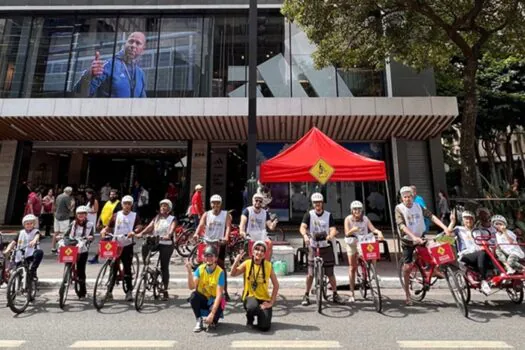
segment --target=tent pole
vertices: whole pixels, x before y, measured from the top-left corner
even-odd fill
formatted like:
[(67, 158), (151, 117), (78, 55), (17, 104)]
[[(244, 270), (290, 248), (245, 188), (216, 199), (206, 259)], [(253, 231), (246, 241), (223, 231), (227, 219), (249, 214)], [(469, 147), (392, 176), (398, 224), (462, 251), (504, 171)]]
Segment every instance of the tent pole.
[(361, 182), (361, 190), (362, 194), (363, 210), (365, 216), (366, 214), (366, 202), (365, 195), (364, 182)]
[(386, 179), (384, 183), (387, 195), (388, 207), (392, 233), (393, 236), (395, 249), (394, 252), (396, 263), (396, 269), (399, 268), (398, 263), (399, 265), (398, 252), (399, 250), (400, 252), (400, 243), (397, 235), (396, 234), (394, 226), (393, 214), (394, 212), (392, 206), (390, 195), (389, 187)]

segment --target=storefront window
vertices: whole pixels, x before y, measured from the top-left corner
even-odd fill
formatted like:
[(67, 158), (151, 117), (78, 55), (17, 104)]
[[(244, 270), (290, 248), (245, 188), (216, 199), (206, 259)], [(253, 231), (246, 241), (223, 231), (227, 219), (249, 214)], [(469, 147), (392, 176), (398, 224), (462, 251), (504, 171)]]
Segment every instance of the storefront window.
[(29, 38), (31, 30), (32, 17), (16, 17), (14, 18), (4, 18), (0, 19), (0, 31), (1, 35), (0, 42), (0, 97), (5, 98), (10, 98), (20, 97), (20, 93), (25, 72), (26, 59), (29, 48)]

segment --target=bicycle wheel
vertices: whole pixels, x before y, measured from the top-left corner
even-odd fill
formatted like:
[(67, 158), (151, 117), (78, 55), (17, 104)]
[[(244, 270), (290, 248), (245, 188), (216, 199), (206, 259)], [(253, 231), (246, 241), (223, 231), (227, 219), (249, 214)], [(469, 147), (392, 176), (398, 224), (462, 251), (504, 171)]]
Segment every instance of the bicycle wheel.
[(359, 281), (359, 290), (361, 295), (365, 300), (367, 296), (368, 283), (368, 279), (366, 267), (365, 263), (362, 259), (358, 259), (356, 276), (356, 280)]
[(193, 267), (194, 271), (199, 265), (198, 258), (198, 254), (197, 250), (198, 246), (195, 246), (188, 257), (188, 259), (191, 263)]
[(135, 301), (134, 299), (135, 309), (139, 312), (142, 308), (144, 303), (146, 291), (150, 278), (150, 276), (149, 271), (145, 271), (142, 277), (139, 282), (135, 295)]
[[(409, 278), (409, 290), (410, 298), (415, 301), (421, 301), (425, 298), (427, 290), (425, 286), (423, 269), (417, 263), (413, 263)], [(403, 269), (405, 264), (402, 259), (399, 264), (399, 277), (402, 288), (404, 289), (404, 284)]]
[(24, 312), (29, 304), (30, 300), (30, 292), (25, 286), (27, 282), (25, 277), (27, 273), (24, 267), (19, 267), (10, 277), (7, 287), (7, 301), (8, 305), (12, 312), (19, 314)]
[(71, 271), (72, 267), (70, 262), (64, 266), (64, 269), (63, 278), (59, 291), (59, 308), (64, 309), (66, 302), (68, 294), (68, 292), (71, 282)]
[(512, 288), (507, 288), (506, 290), (509, 297), (512, 302), (516, 304), (520, 304), (523, 302), (524, 296), (523, 286), (523, 282), (518, 280), (515, 280), (513, 284)]
[(96, 309), (99, 310), (104, 306), (106, 299), (108, 291), (112, 278), (112, 274), (111, 270), (113, 261), (108, 259), (101, 268), (97, 276), (94, 288), (93, 295), (93, 303)]
[(139, 277), (140, 267), (140, 262), (139, 255), (136, 253), (134, 253), (131, 268), (132, 274), (131, 272), (132, 278), (132, 288), (134, 289), (136, 285), (137, 281)]
[(196, 245), (192, 243), (191, 238), (194, 234), (194, 230), (192, 229), (188, 229), (184, 231), (180, 234), (180, 236), (176, 239), (176, 243), (175, 247), (177, 251), (178, 254), (183, 257), (189, 257), (192, 251), (195, 246)]
[(379, 284), (379, 280), (375, 269), (375, 265), (372, 263), (368, 263), (368, 275), (369, 285), (372, 297), (376, 311), (380, 313), (382, 310), (382, 301), (381, 292)]
[(153, 296), (155, 300), (159, 299), (161, 294), (164, 290), (163, 286), (164, 286), (162, 279), (161, 271), (157, 269), (152, 273), (151, 274), (151, 279), (152, 283), (150, 284), (152, 288)]
[(470, 303), (471, 297), (471, 293), (470, 286), (466, 278), (466, 275), (460, 270), (456, 272), (456, 273), (460, 288), (462, 288), (465, 299), (466, 304)]
[(460, 313), (465, 317), (468, 317), (468, 309), (463, 292), (457, 277), (456, 270), (455, 272), (449, 264), (445, 269), (445, 275), (447, 282), (449, 288)]
[(322, 309), (323, 289), (323, 285), (324, 281), (323, 276), (323, 270), (322, 266), (319, 262), (315, 262), (315, 279), (316, 297), (317, 309), (318, 313), (321, 313)]

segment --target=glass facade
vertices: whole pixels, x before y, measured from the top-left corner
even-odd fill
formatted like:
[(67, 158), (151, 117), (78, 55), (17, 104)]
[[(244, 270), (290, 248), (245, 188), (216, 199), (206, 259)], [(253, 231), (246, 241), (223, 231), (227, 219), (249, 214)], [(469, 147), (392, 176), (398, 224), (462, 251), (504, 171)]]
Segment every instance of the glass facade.
[[(246, 97), (248, 73), (248, 13), (244, 12), (232, 15), (203, 13), (199, 15), (173, 14), (129, 16), (123, 14), (112, 17), (93, 15), (32, 16), (0, 18), (0, 98), (114, 97)], [(331, 67), (315, 69), (311, 55), (316, 48), (295, 25), (287, 21), (275, 10), (260, 10), (258, 21), (258, 55), (257, 59), (258, 81), (257, 93), (259, 97), (315, 97), (384, 96), (383, 72), (361, 69), (345, 71)]]

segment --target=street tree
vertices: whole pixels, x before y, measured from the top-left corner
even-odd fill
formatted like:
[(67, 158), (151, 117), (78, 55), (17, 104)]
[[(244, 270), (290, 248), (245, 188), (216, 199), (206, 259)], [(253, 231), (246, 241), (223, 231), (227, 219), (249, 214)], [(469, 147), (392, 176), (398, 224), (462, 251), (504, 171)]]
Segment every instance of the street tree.
[(320, 68), (332, 64), (342, 68), (350, 68), (358, 66), (380, 67), (389, 58), (419, 69), (433, 66), (437, 68), (449, 66), (453, 58), (457, 58), (461, 71), (464, 102), (461, 117), (461, 175), (463, 192), (466, 196), (475, 197), (478, 193), (475, 151), (476, 140), (475, 129), (478, 112), (478, 97), (477, 78), (480, 61), (486, 51), (496, 56), (503, 56), (522, 53), (524, 49), (525, 19), (525, 4), (523, 0), (363, 0), (285, 0), (282, 11), (288, 18), (297, 23), (318, 48), (314, 55), (314, 61)]

